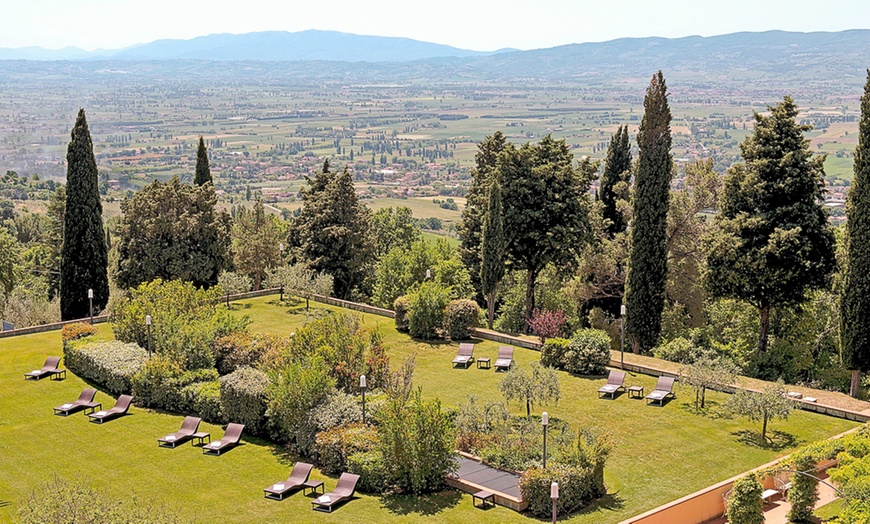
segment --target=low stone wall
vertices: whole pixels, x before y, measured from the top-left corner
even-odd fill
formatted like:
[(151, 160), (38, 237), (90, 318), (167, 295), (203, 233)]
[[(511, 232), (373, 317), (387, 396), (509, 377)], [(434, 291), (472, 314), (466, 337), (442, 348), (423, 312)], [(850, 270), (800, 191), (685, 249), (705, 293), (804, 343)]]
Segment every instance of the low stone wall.
[[(6, 338), (31, 334), (40, 333), (62, 329), (66, 325), (76, 323), (90, 323), (90, 317), (82, 319), (74, 320), (40, 325), (5, 331), (0, 331), (0, 338)], [(109, 315), (101, 315), (93, 317), (94, 324), (104, 323), (109, 321)]]

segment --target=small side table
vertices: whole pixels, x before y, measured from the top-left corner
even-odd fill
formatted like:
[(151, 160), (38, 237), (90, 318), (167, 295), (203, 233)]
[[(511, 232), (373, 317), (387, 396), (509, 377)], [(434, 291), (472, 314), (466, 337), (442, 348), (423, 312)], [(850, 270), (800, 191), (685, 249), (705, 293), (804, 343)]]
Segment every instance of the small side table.
[(102, 410), (102, 406), (101, 403), (97, 402), (92, 402), (85, 404), (85, 406), (83, 412), (86, 416), (90, 413), (94, 413), (97, 411)]
[(478, 358), (477, 361), (477, 366), (478, 368), (491, 369), (491, 359), (489, 358)]
[(477, 498), (481, 500), (480, 508), (483, 509), (487, 507), (487, 503), (491, 504), (494, 508), (495, 504), (494, 499), (494, 494), (487, 491), (483, 490), (472, 494), (472, 502), (473, 506), (478, 506), (475, 504)]
[(321, 494), (325, 494), (325, 489), (323, 485), (323, 481), (315, 480), (308, 480), (302, 484), (303, 495), (305, 495), (307, 489), (311, 489), (313, 494), (317, 494), (317, 489), (320, 488), (321, 490)]
[(634, 386), (629, 386), (627, 390), (629, 398), (644, 398), (644, 386)]
[(193, 446), (195, 441), (202, 447), (205, 443), (205, 439), (208, 439), (208, 443), (211, 443), (210, 433), (206, 432), (198, 432), (191, 435), (191, 445)]
[(51, 372), (50, 376), (50, 380), (64, 380), (66, 377), (66, 369), (60, 369), (52, 372)]

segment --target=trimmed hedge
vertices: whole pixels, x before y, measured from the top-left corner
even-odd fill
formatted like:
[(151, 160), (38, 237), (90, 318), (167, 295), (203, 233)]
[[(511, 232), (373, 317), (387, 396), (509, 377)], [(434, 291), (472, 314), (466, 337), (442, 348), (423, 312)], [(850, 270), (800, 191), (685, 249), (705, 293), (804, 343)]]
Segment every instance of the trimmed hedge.
[(407, 295), (398, 297), (394, 302), (393, 307), (395, 314), (395, 319), (396, 329), (401, 332), (408, 332), (410, 328), (410, 310), (411, 304), (410, 299)]
[(142, 370), (132, 378), (132, 392), (140, 405), (155, 407), (177, 412), (188, 412), (192, 410), (182, 394), (182, 389), (191, 383), (215, 381), (219, 378), (215, 369), (203, 369), (183, 372), (179, 364), (169, 358), (157, 355), (146, 362)]
[(371, 426), (356, 423), (323, 431), (317, 434), (313, 450), (318, 464), (323, 472), (327, 474), (337, 473), (348, 470), (348, 457), (356, 453), (365, 452), (373, 450), (377, 443), (377, 431)]
[(270, 382), (266, 374), (256, 369), (248, 367), (243, 367), (230, 374), (220, 378), (220, 398), (221, 412), (228, 421), (245, 425), (247, 431), (253, 434), (265, 434), (266, 424), (266, 392)]
[(464, 340), (469, 338), (471, 330), (478, 327), (480, 316), (480, 309), (476, 302), (466, 299), (450, 301), (444, 311), (444, 329), (448, 337), (454, 340)]
[(186, 408), (185, 412), (195, 413), (204, 420), (219, 424), (226, 422), (221, 411), (220, 388), (220, 382), (216, 380), (209, 382), (198, 382), (185, 386), (180, 392)]
[(541, 355), (541, 365), (555, 367), (572, 373), (584, 375), (603, 375), (610, 360), (610, 339), (606, 332), (593, 329), (584, 329), (577, 332), (572, 340), (557, 338), (548, 339), (542, 348)]
[(347, 471), (360, 476), (357, 489), (366, 493), (383, 493), (388, 489), (389, 485), (387, 470), (382, 456), (378, 451), (357, 452), (347, 458)]
[(541, 349), (541, 356), (540, 361), (541, 365), (548, 367), (561, 368), (565, 352), (567, 352), (571, 342), (569, 339), (561, 338), (551, 338), (546, 340)]
[(557, 502), (557, 507), (560, 515), (565, 515), (586, 506), (596, 498), (593, 488), (594, 484), (594, 473), (591, 467), (558, 463), (553, 463), (545, 470), (541, 468), (532, 468), (525, 471), (520, 478), (519, 485), (523, 500), (529, 501), (529, 510), (535, 517), (549, 517), (552, 513), (552, 500), (549, 495), (552, 482), (559, 482), (559, 498)]
[(117, 341), (106, 342), (69, 344), (64, 348), (64, 361), (68, 369), (80, 377), (92, 381), (113, 395), (127, 394), (132, 391), (132, 379), (143, 367), (147, 359), (147, 352), (135, 343), (125, 343)]

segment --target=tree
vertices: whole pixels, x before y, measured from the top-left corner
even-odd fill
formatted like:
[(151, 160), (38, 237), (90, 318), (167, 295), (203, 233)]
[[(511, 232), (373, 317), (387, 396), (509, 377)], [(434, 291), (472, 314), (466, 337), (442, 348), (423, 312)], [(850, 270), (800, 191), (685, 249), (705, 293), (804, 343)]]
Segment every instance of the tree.
[(667, 222), (672, 165), (670, 124), (671, 118), (667, 97), (667, 88), (661, 70), (653, 76), (645, 96), (644, 103), (645, 112), (637, 136), (639, 151), (638, 167), (635, 178), (630, 239), (631, 244), (625, 296), (627, 315), (625, 322), (625, 332), (634, 352), (646, 352), (656, 346), (660, 335), (662, 314), (666, 297), (665, 292), (668, 271), (667, 262)]
[(766, 445), (766, 433), (769, 421), (776, 420), (787, 420), (791, 413), (795, 408), (795, 402), (787, 397), (787, 392), (783, 382), (779, 382), (766, 386), (762, 392), (757, 392), (739, 389), (727, 400), (726, 408), (733, 413), (747, 418), (753, 422), (762, 422), (762, 429), (760, 435), (760, 445)]
[(208, 155), (204, 140), (202, 136), (200, 136), (197, 154), (197, 158), (195, 170), (194, 183), (195, 185), (200, 186), (213, 182), (210, 171)]
[(695, 411), (705, 408), (705, 398), (706, 390), (717, 385), (730, 385), (734, 380), (738, 370), (731, 360), (724, 357), (713, 358), (708, 356), (704, 356), (681, 370), (681, 381), (691, 387), (695, 392)]
[(342, 173), (321, 173), (313, 179), (308, 178), (308, 187), (303, 194), (304, 203), (297, 221), (297, 229), (301, 246), (301, 254), (314, 270), (327, 273), (334, 278), (334, 295), (345, 299), (350, 298), (351, 292), (363, 282), (367, 267), (374, 259), (374, 245), (371, 234), (371, 214), (367, 207), (359, 202), (354, 189), (352, 176), (346, 168)]
[(486, 298), (488, 325), (489, 329), (493, 328), (494, 316), (498, 286), (505, 273), (504, 257), (505, 247), (504, 222), (500, 185), (496, 177), (491, 177), (487, 208), (482, 229), (480, 280), (481, 280), (481, 289)]
[(478, 144), (478, 151), (475, 156), (475, 166), (471, 171), (472, 179), (471, 184), (466, 195), (466, 205), (462, 213), (462, 218), (457, 231), (460, 241), (460, 257), (464, 265), (469, 269), (475, 289), (480, 290), (481, 247), (484, 216), (488, 203), (488, 195), (491, 177), (497, 168), (498, 158), (507, 145), (506, 139), (502, 132), (498, 131), (487, 137)]
[(66, 201), (64, 213), (64, 234), (61, 255), (60, 281), (61, 311), (62, 321), (88, 317), (90, 304), (88, 294), (89, 289), (93, 290), (93, 306), (96, 311), (102, 310), (108, 302), (109, 290), (107, 266), (108, 258), (102, 219), (102, 208), (98, 186), (98, 171), (84, 109), (80, 109), (76, 122), (73, 128), (67, 154), (67, 172)]
[(379, 259), (395, 247), (399, 246), (408, 248), (422, 237), (420, 230), (414, 223), (412, 210), (405, 206), (394, 207), (380, 209), (373, 213), (371, 221), (375, 244), (375, 256)]
[(281, 265), (269, 271), (267, 275), (267, 282), (270, 287), (283, 287), (287, 293), (299, 294), (306, 299), (306, 310), (310, 308), (310, 298), (314, 295), (321, 295), (328, 296), (333, 288), (333, 281), (331, 276), (324, 273), (318, 273), (304, 264), (298, 263), (291, 266)]
[(221, 271), (227, 268), (230, 262), (230, 232), (231, 220), (227, 212), (215, 212), (216, 196), (212, 186), (188, 186), (175, 177), (168, 182), (154, 181), (121, 204), (122, 215), (117, 239), (118, 259), (116, 276), (118, 284), (124, 288), (131, 288), (158, 278), (191, 282), (197, 287), (208, 287), (215, 284)]
[(66, 193), (65, 186), (58, 186), (50, 198), (47, 208), (47, 213), (49, 220), (49, 224), (46, 236), (46, 243), (49, 250), (49, 266), (46, 268), (49, 272), (48, 278), (49, 286), (49, 300), (58, 295), (60, 287), (60, 275), (61, 257), (64, 234), (64, 220), (66, 201)]
[(857, 397), (860, 390), (860, 376), (862, 372), (870, 371), (870, 325), (867, 321), (870, 316), (870, 69), (861, 102), (861, 118), (853, 168), (854, 176), (848, 195), (847, 210), (847, 242), (848, 258), (841, 302), (841, 330), (843, 357), (846, 367), (852, 371), (850, 394)]
[(235, 265), (238, 270), (252, 276), (255, 291), (260, 289), (262, 280), (267, 270), (280, 263), (280, 248), (281, 231), (276, 218), (265, 214), (264, 206), (262, 200), (258, 198), (252, 210), (242, 208), (233, 222), (231, 233), (233, 256)]
[(755, 131), (740, 145), (744, 162), (731, 167), (726, 177), (720, 212), (716, 219), (719, 229), (710, 238), (706, 287), (713, 296), (739, 299), (747, 302), (757, 309), (760, 317), (757, 350), (761, 355), (767, 350), (771, 308), (803, 303), (808, 291), (826, 287), (835, 265), (834, 238), (823, 203), (824, 156), (813, 157), (803, 133), (812, 127), (795, 122), (798, 111), (792, 99), (786, 96), (783, 102), (771, 108), (770, 116), (755, 115)]
[(615, 234), (626, 230), (627, 222), (624, 212), (620, 209), (620, 201), (628, 201), (628, 192), (631, 174), (631, 152), (627, 126), (620, 126), (616, 134), (612, 136), (608, 149), (603, 173), (601, 177), (599, 196), (603, 206), (602, 214), (604, 219), (608, 221), (605, 227), (609, 238), (613, 238)]
[(762, 492), (763, 488), (755, 473), (750, 473), (734, 482), (731, 494), (727, 501), (726, 512), (729, 524), (762, 524), (766, 521), (763, 512)]
[(498, 165), (499, 178), (502, 184), (502, 199), (504, 212), (505, 250), (506, 260), (511, 269), (526, 270), (525, 306), (523, 318), (526, 323), (530, 320), (535, 307), (535, 284), (542, 270), (549, 264), (566, 264), (575, 259), (589, 239), (591, 229), (589, 217), (590, 208), (589, 187), (599, 164), (584, 157), (575, 169), (573, 165), (573, 156), (565, 140), (555, 141), (548, 135), (538, 145), (526, 144), (518, 149), (508, 145), (502, 153)]
[(553, 401), (558, 402), (560, 395), (560, 384), (555, 370), (551, 368), (542, 366), (536, 362), (532, 362), (530, 373), (520, 366), (510, 369), (498, 385), (499, 389), (507, 401), (517, 399), (525, 403), (528, 418), (529, 418), (532, 406), (538, 404), (543, 404)]
[(222, 271), (218, 278), (218, 284), (226, 298), (226, 303), (229, 308), (229, 296), (249, 292), (252, 288), (252, 279), (247, 275), (240, 273), (228, 271)]
[(5, 228), (0, 227), (0, 299), (0, 304), (5, 305), (6, 299), (12, 292), (16, 285), (18, 270), (17, 266), (19, 261), (20, 253), (20, 248), (14, 237), (7, 232)]

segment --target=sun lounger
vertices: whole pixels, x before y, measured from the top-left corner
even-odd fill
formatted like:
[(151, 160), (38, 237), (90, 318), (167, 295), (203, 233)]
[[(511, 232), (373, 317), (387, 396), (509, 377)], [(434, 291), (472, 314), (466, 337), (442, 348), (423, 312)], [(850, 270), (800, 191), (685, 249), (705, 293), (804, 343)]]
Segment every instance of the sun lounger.
[(598, 389), (599, 398), (603, 398), (604, 395), (608, 395), (613, 399), (616, 393), (621, 390), (624, 391), (624, 382), (626, 374), (624, 371), (610, 370), (607, 382), (605, 385)]
[(193, 434), (197, 432), (198, 427), (201, 422), (201, 418), (189, 416), (185, 418), (179, 431), (165, 436), (157, 440), (160, 447), (168, 447), (173, 448), (177, 445), (191, 439)]
[(277, 500), (282, 500), (285, 494), (301, 488), (307, 480), (314, 465), (301, 462), (297, 462), (294, 466), (289, 478), (285, 481), (274, 484), (264, 489), (264, 497)]
[(65, 378), (66, 370), (58, 368), (61, 358), (59, 357), (48, 357), (46, 360), (44, 365), (41, 369), (32, 371), (24, 374), (26, 380), (32, 379), (33, 380), (39, 380), (47, 376), (51, 378), (57, 377), (60, 378)]
[(95, 410), (97, 406), (101, 407), (101, 403), (93, 402), (96, 393), (96, 389), (90, 388), (85, 388), (75, 402), (66, 404), (53, 408), (55, 415), (67, 416), (72, 413), (89, 408)]
[(229, 449), (235, 446), (239, 443), (241, 435), (245, 426), (241, 424), (229, 423), (226, 429), (225, 435), (218, 441), (214, 441), (207, 444), (202, 447), (203, 453), (208, 454), (220, 455), (220, 453)]
[(665, 399), (669, 397), (675, 397), (672, 390), (675, 379), (674, 377), (661, 376), (658, 380), (654, 391), (645, 397), (651, 403), (657, 402), (661, 407)]
[(104, 421), (119, 417), (126, 414), (132, 401), (132, 397), (128, 395), (121, 395), (117, 400), (115, 406), (108, 410), (104, 411), (103, 410), (88, 414), (90, 422), (103, 423)]
[(356, 485), (360, 477), (358, 475), (347, 473), (342, 473), (334, 490), (319, 497), (312, 501), (312, 509), (320, 511), (331, 512), (334, 506), (341, 502), (351, 499), (354, 494)]
[(509, 370), (513, 364), (514, 347), (510, 346), (500, 346), (499, 348), (498, 357), (494, 365), (496, 372), (500, 369)]
[(460, 344), (457, 356), (453, 359), (452, 363), (454, 366), (458, 364), (462, 364), (467, 368), (473, 361), (473, 356), (474, 344), (470, 343), (460, 343)]

